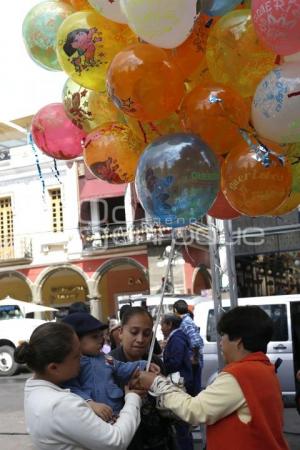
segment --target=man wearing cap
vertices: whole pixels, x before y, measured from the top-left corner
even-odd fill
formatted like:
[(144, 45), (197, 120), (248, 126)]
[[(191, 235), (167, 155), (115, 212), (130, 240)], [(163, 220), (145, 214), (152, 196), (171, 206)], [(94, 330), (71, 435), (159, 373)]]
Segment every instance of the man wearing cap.
[(136, 369), (144, 370), (146, 366), (146, 361), (141, 361), (125, 363), (114, 360), (111, 356), (104, 355), (101, 351), (104, 342), (103, 331), (109, 327), (102, 323), (91, 315), (83, 312), (79, 312), (68, 315), (62, 321), (71, 326), (79, 337), (82, 356), (80, 362), (80, 372), (77, 377), (65, 383), (63, 387), (68, 388), (74, 393), (78, 395), (88, 402), (93, 411), (105, 421), (110, 421), (117, 416), (124, 405), (124, 393), (117, 383), (127, 384)]

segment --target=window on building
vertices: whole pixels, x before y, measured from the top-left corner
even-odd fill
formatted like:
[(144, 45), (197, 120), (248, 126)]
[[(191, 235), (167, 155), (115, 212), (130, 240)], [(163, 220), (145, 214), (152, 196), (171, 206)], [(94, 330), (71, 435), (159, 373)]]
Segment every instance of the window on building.
[(61, 198), (61, 189), (59, 188), (55, 188), (57, 189), (53, 189), (49, 190), (49, 194), (51, 203), (52, 225), (52, 231), (56, 233), (56, 232), (60, 232), (64, 231), (63, 214), (63, 210)]
[(0, 198), (0, 255), (5, 258), (13, 256), (14, 237), (13, 234), (13, 214), (11, 202), (11, 197)]

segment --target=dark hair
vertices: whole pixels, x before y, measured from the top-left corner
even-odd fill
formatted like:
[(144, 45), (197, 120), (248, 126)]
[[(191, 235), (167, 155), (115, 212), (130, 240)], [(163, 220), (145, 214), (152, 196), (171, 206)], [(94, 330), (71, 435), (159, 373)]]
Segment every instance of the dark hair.
[(119, 311), (119, 315), (121, 322), (122, 320), (124, 315), (126, 311), (127, 311), (132, 307), (128, 304), (124, 304), (124, 306), (123, 304)]
[(124, 311), (121, 323), (122, 325), (123, 326), (127, 324), (131, 317), (138, 315), (146, 315), (150, 320), (153, 325), (153, 319), (151, 315), (145, 308), (141, 307), (131, 307)]
[(245, 349), (251, 352), (256, 352), (260, 351), (266, 353), (267, 349), (267, 343), (271, 340), (273, 332), (273, 323), (271, 319), (264, 310), (257, 306), (238, 306), (224, 313), (218, 323), (217, 328), (219, 334), (227, 334), (230, 340), (241, 339)]
[(179, 317), (173, 314), (167, 314), (162, 317), (162, 323), (171, 324), (171, 330), (174, 330), (179, 328), (182, 321), (183, 320)]
[(174, 310), (179, 314), (184, 314), (188, 313), (188, 305), (186, 301), (182, 299), (180, 299), (175, 302), (173, 306), (173, 310)]
[(69, 314), (78, 313), (76, 312), (90, 313), (90, 309), (88, 305), (85, 302), (79, 301), (71, 304), (69, 308), (68, 313)]
[(73, 32), (68, 33), (67, 38), (63, 47), (65, 53), (70, 57), (78, 50), (72, 46), (73, 42), (77, 36), (80, 32), (83, 32), (87, 34), (89, 33), (89, 30), (84, 28), (80, 28), (78, 29), (71, 31)]
[(61, 363), (73, 349), (74, 339), (75, 334), (72, 328), (68, 325), (63, 323), (50, 322), (41, 325), (34, 330), (30, 338), (29, 342), (24, 342), (15, 349), (14, 356), (16, 362), (20, 364), (27, 364), (29, 368), (38, 373), (43, 373), (48, 365), (51, 363)]

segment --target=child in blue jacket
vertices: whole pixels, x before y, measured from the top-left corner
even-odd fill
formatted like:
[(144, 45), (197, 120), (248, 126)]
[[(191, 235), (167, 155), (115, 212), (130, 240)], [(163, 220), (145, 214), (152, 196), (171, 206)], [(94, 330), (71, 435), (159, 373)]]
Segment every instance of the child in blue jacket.
[(111, 356), (104, 355), (101, 351), (104, 342), (103, 331), (107, 326), (89, 314), (80, 312), (68, 315), (63, 320), (63, 322), (70, 325), (74, 330), (79, 338), (82, 356), (80, 362), (80, 373), (77, 377), (66, 382), (63, 387), (67, 388), (87, 401), (96, 414), (106, 421), (110, 421), (117, 416), (124, 405), (124, 392), (116, 383), (127, 384), (136, 369), (144, 370), (146, 366), (146, 361), (141, 361), (124, 363), (113, 359)]

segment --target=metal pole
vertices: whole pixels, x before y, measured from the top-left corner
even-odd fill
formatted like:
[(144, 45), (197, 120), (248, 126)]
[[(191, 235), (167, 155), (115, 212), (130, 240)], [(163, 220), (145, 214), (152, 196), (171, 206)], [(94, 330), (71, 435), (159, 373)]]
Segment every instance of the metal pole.
[(162, 309), (164, 296), (167, 283), (171, 266), (173, 259), (175, 251), (175, 242), (176, 244), (175, 232), (173, 232), (170, 252), (169, 254), (168, 263), (166, 269), (163, 286), (162, 287), (161, 297), (156, 319), (151, 343), (147, 362), (146, 370), (148, 371), (150, 366), (153, 354), (155, 342), (156, 335), (158, 327), (160, 320)]
[[(208, 215), (207, 217), (207, 221), (209, 228), (209, 240), (210, 262), (211, 267), (212, 287), (212, 292), (214, 304), (214, 310), (215, 324), (217, 324), (220, 317), (222, 313), (222, 297), (221, 286), (222, 274), (221, 267), (219, 250), (220, 244), (220, 235), (216, 220)], [(224, 365), (224, 363), (220, 347), (220, 337), (217, 332), (217, 345), (218, 367), (219, 371)]]
[(229, 281), (230, 303), (230, 307), (233, 308), (238, 305), (238, 299), (237, 280), (235, 263), (234, 250), (233, 236), (232, 229), (232, 221), (230, 220), (223, 221), (226, 252), (227, 272)]

